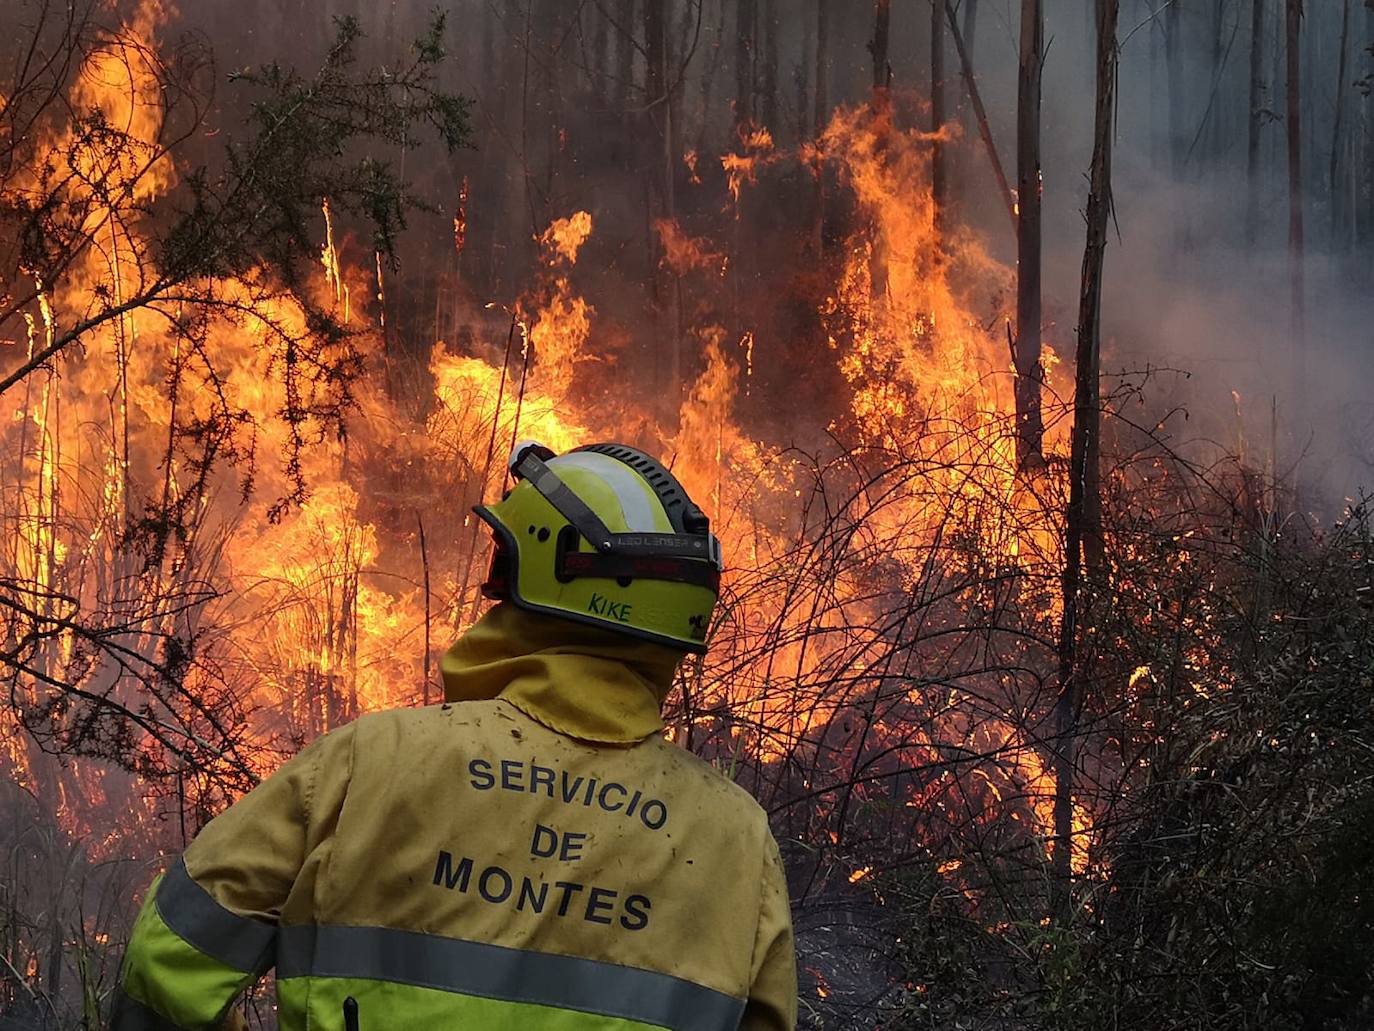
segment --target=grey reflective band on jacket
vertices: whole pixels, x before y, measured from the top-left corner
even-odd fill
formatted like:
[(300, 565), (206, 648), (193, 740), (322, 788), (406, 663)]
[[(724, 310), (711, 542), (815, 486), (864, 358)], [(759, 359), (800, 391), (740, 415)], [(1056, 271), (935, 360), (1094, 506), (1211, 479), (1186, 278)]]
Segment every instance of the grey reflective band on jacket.
[(521, 950), (388, 928), (298, 925), (281, 928), (277, 962), (277, 978), (334, 977), (385, 981), (517, 1003), (527, 1003), (635, 1021), (680, 1031), (735, 1031), (743, 1014), (745, 1001), (671, 975), (577, 957)]
[(204, 954), (236, 970), (246, 973), (261, 974), (271, 965), (277, 927), (236, 914), (220, 905), (210, 894), (190, 877), (181, 858), (167, 872), (156, 891), (155, 904), (164, 923), (179, 937)]

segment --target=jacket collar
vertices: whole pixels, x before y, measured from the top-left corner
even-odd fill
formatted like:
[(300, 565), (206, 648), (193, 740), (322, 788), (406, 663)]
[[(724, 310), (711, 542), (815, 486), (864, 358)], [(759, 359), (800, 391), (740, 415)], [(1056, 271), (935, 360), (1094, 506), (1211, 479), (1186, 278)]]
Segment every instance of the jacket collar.
[(559, 733), (596, 743), (633, 744), (663, 730), (660, 712), (682, 654), (651, 642), (641, 642), (590, 626), (520, 610), (507, 602), (493, 607), (451, 647), (440, 662), (447, 702), (502, 698), (535, 721)]

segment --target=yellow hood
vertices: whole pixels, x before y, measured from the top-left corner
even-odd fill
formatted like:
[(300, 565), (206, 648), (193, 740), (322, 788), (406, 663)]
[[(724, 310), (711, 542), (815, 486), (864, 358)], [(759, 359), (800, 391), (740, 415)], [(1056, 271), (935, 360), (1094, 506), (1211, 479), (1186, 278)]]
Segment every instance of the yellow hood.
[(663, 730), (659, 709), (672, 684), (674, 671), (685, 654), (658, 644), (643, 642), (574, 622), (520, 610), (507, 602), (491, 608), (444, 656), (440, 664), (447, 702), (457, 702), (502, 698), (539, 723), (555, 731), (589, 742), (624, 744), (637, 742)]

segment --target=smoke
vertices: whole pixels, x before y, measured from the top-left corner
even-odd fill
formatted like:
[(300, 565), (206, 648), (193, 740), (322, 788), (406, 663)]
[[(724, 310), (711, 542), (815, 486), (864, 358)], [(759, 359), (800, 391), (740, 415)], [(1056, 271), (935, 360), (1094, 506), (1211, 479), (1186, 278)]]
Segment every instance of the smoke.
[[(1371, 102), (1354, 85), (1368, 70), (1374, 11), (1353, 7), (1344, 80), (1336, 82), (1342, 4), (1308, 5), (1303, 44), (1308, 318), (1300, 362), (1289, 308), (1282, 4), (1268, 3), (1261, 60), (1261, 137), (1253, 223), (1246, 172), (1252, 5), (1239, 1), (1211, 5), (1123, 3), (1115, 186), (1116, 222), (1107, 257), (1104, 364), (1107, 371), (1169, 366), (1189, 375), (1155, 378), (1150, 395), (1162, 413), (1178, 403), (1189, 407), (1187, 438), (1245, 447), (1247, 461), (1301, 477), (1309, 491), (1332, 504), (1369, 482), (1369, 445), (1363, 444), (1371, 394), (1369, 254)], [(645, 156), (645, 58), (620, 40), (622, 26), (643, 35), (639, 17), (551, 1), (450, 3), (454, 63), (450, 85), (477, 98), (477, 148), (450, 163), (421, 148), (406, 167), (437, 208), (452, 207), (464, 175), (472, 180), (470, 241), (458, 268), (452, 269), (442, 220), (411, 228), (392, 290), (403, 334), (423, 356), (432, 337), (463, 340), (489, 301), (513, 302), (537, 261), (536, 235), (552, 221), (586, 208), (597, 222), (578, 280), (599, 313), (588, 346), (607, 341), (617, 372), (654, 387), (661, 378), (649, 290), (660, 236), (645, 213), (656, 156)], [(1047, 3), (1043, 141), (1047, 344), (1067, 359), (1073, 351), (1094, 96), (1092, 3)], [(734, 6), (723, 0), (669, 4), (669, 65), (679, 82), (675, 110), (676, 220), (712, 249), (740, 243), (720, 238), (724, 197), (719, 155), (745, 151), (732, 138), (737, 38)], [(761, 287), (751, 314), (759, 377), (751, 386), (762, 425), (800, 441), (819, 429), (766, 410), (798, 386), (795, 375), (770, 386), (771, 369), (801, 364), (809, 398), (822, 402), (838, 381), (801, 357), (822, 340), (813, 309), (796, 307), (798, 256), (784, 238), (806, 188), (801, 164), (784, 158), (744, 189), (758, 238), (740, 271)], [(181, 11), (181, 23), (212, 38), (224, 69), (279, 59), (303, 63), (326, 44), (332, 16), (359, 15), (368, 34), (365, 60), (393, 60), (429, 13), (416, 3), (370, 10), (343, 1), (300, 15), (272, 5), (206, 2)], [(774, 89), (771, 132), (781, 155), (799, 156), (813, 116), (817, 36), (813, 3), (797, 3), (753, 46), (755, 85)], [(1004, 166), (1014, 176), (1019, 2), (980, 0), (972, 26), (963, 0), (958, 17), (973, 32), (972, 59)], [(960, 128), (954, 161), (956, 218), (982, 234), (989, 253), (1014, 268), (1014, 241), (969, 114), (952, 45), (945, 64)], [(831, 106), (866, 101), (871, 82), (872, 5), (830, 5), (828, 95)], [(929, 91), (929, 15), (920, 5), (894, 5), (890, 59), (895, 89), (920, 97)], [(1344, 90), (1340, 189), (1355, 196), (1334, 213), (1328, 184), (1338, 93)], [(685, 372), (699, 370), (702, 357), (692, 353)]]
[[(1355, 84), (1361, 56), (1374, 36), (1374, 13), (1352, 12), (1346, 77), (1336, 81), (1342, 5), (1309, 3), (1304, 28), (1303, 126), (1305, 331), (1300, 333), (1291, 302), (1292, 267), (1287, 244), (1289, 201), (1284, 106), (1283, 4), (1267, 4), (1261, 60), (1259, 152), (1253, 202), (1247, 160), (1251, 26), (1250, 3), (1181, 6), (1175, 21), (1161, 5), (1122, 4), (1120, 90), (1114, 173), (1115, 227), (1109, 241), (1103, 310), (1104, 368), (1109, 374), (1152, 368), (1177, 371), (1151, 377), (1147, 418), (1184, 406), (1186, 417), (1171, 420), (1174, 441), (1199, 458), (1231, 453), (1255, 471), (1275, 474), (1323, 519), (1338, 516), (1347, 499), (1374, 485), (1369, 432), (1374, 420), (1374, 341), (1369, 239), (1351, 244), (1368, 213), (1371, 167), (1367, 165), (1374, 110)], [(1092, 29), (1080, 5), (1050, 5), (1045, 83), (1046, 309), (1057, 325), (1049, 337), (1066, 356), (1073, 345), (1092, 121)], [(1328, 189), (1338, 90), (1345, 91), (1338, 188), (1364, 198), (1364, 214)], [(1177, 47), (1174, 72), (1181, 96), (1170, 95), (1169, 46)]]
[[(386, 283), (385, 381), (366, 392), (345, 444), (322, 450), (309, 499), (280, 522), (259, 506), (228, 520), (238, 562), (207, 553), (232, 598), (220, 612), (236, 685), (260, 681), (258, 718), (312, 734), (365, 707), (409, 702), (437, 644), (476, 613), (482, 528), (461, 522), (474, 493), (500, 489), (500, 457), (515, 429), (561, 448), (597, 432), (670, 447), (746, 571), (726, 620), (721, 714), (694, 724), (700, 751), (754, 749), (762, 762), (818, 733), (861, 756), (870, 723), (815, 715), (891, 689), (927, 723), (897, 718), (913, 770), (930, 761), (930, 742), (961, 739), (999, 760), (987, 769), (1047, 828), (1051, 778), (1025, 727), (975, 663), (950, 681), (991, 688), (988, 713), (974, 690), (960, 703), (905, 695), (932, 646), (869, 616), (934, 570), (968, 579), (957, 626), (981, 617), (984, 585), (1011, 580), (1052, 585), (1017, 608), (1050, 627), (1060, 550), (1055, 502), (1028, 511), (1006, 445), (1008, 365), (1002, 331), (1014, 266), (1013, 232), (947, 60), (956, 130), (951, 245), (933, 248), (924, 135), (884, 138), (852, 111), (870, 100), (872, 5), (830, 3), (828, 106), (850, 110), (832, 129), (868, 133), (862, 149), (832, 137), (823, 218), (817, 219), (811, 123), (818, 34), (813, 0), (796, 0), (763, 46), (739, 47), (730, 0), (670, 3), (669, 102), (648, 93), (643, 57), (622, 30), (642, 31), (632, 3), (565, 4), (562, 0), (468, 0), (452, 5), (450, 87), (476, 98), (476, 148), (451, 159), (419, 143), (394, 154), (435, 213), (412, 221)], [(1248, 222), (1246, 4), (1186, 8), (1173, 62), (1142, 4), (1127, 4), (1115, 189), (1117, 205), (1104, 304), (1106, 369), (1146, 384), (1124, 416), (1151, 425), (1165, 416), (1176, 445), (1205, 460), (1224, 453), (1298, 487), (1330, 512), (1374, 470), (1369, 333), (1368, 246), (1353, 253), (1328, 209), (1322, 155), (1334, 132), (1331, 5), (1309, 13), (1307, 321), (1300, 368), (1291, 327), (1282, 122), (1265, 118), (1257, 220)], [(1044, 133), (1047, 343), (1064, 359), (1073, 353), (1093, 98), (1089, 3), (1048, 3)], [(220, 72), (279, 59), (308, 71), (330, 41), (330, 15), (358, 15), (368, 35), (361, 61), (394, 66), (429, 15), (426, 4), (340, 2), (302, 12), (256, 0), (209, 0), (186, 6), (163, 33), (197, 32), (214, 44)], [(850, 501), (804, 496), (783, 449), (813, 449), (821, 467), (855, 426), (887, 454), (963, 472), (931, 492), (860, 492), (852, 545), (811, 533), (821, 519), (848, 534)], [(1015, 145), (1018, 3), (982, 0), (973, 57), (1003, 161), (1011, 171)], [(900, 130), (928, 130), (928, 8), (894, 4), (891, 62)], [(340, 222), (327, 260), (364, 325), (380, 323), (370, 241)], [(751, 58), (773, 124), (738, 136), (731, 104), (738, 56)], [(1368, 147), (1369, 101), (1349, 97), (1346, 177), (1358, 197)], [(841, 573), (802, 563), (816, 607), (776, 594), (775, 572), (832, 548)], [(224, 86), (199, 146), (242, 124), (247, 97)], [(940, 546), (952, 498), (988, 520)], [(889, 268), (875, 278), (858, 228), (883, 220), (876, 237)], [(942, 820), (941, 782), (929, 781), (910, 818)], [(1277, 23), (1265, 56), (1267, 105), (1277, 109)], [(234, 385), (274, 384), (272, 374), (244, 359)], [(797, 671), (791, 694), (779, 689), (772, 658)], [(464, 195), (465, 246), (454, 248), (454, 210)], [(938, 393), (946, 405), (943, 431), (922, 407)], [(860, 149), (870, 167), (867, 197), (858, 178)], [(652, 145), (664, 120), (673, 127), (666, 147)], [(1050, 384), (1065, 392), (1065, 363)]]

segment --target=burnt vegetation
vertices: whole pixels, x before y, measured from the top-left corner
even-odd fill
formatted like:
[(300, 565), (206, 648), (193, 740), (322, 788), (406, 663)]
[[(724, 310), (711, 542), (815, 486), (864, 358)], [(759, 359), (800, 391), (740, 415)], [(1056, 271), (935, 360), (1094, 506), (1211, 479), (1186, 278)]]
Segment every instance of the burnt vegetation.
[(501, 491), (512, 442), (620, 439), (667, 455), (726, 543), (728, 567), (709, 656), (684, 664), (667, 713), (672, 736), (760, 797), (789, 862), (806, 1028), (1340, 1029), (1374, 1019), (1374, 513), (1359, 492), (1374, 468), (1362, 310), (1374, 251), (1374, 2), (1093, 0), (1061, 4), (975, 0), (595, 0), (327, 6), (297, 17), (255, 0), (170, 14), (156, 4), (18, 0), (0, 18), (0, 669), (5, 863), (0, 864), (0, 1027), (102, 1027), (136, 893), (162, 856), (308, 740), (371, 709), (433, 701), (436, 655), (481, 613), (485, 539), (468, 506)]

